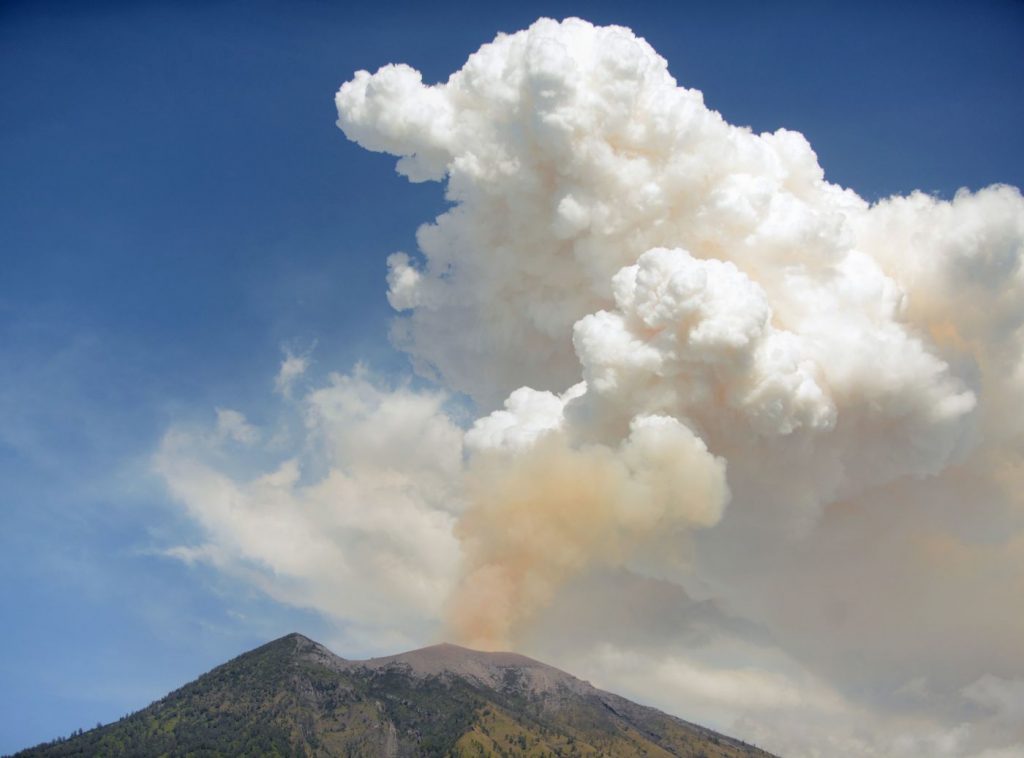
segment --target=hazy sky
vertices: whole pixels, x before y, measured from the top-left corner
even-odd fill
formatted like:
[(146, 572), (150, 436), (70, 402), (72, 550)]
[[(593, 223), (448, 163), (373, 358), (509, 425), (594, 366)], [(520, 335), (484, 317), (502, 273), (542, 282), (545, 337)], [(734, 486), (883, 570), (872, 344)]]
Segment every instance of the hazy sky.
[[(429, 83), (444, 81), (481, 45), (545, 16), (627, 26), (667, 60), (670, 73), (731, 124), (772, 132), (782, 127), (804, 134), (828, 180), (871, 202), (919, 189), (948, 201), (961, 188), (1024, 184), (1024, 7), (1017, 3), (854, 4), (825, 11), (817, 4), (472, 3), (352, 7), (339, 3), (37, 3), (5, 3), (0, 10), (0, 451), (1, 751), (12, 750), (133, 711), (230, 656), (292, 630), (304, 632), (351, 658), (425, 644), (480, 619), (441, 620), (439, 612), (459, 549), (450, 527), (490, 475), (478, 464), (467, 494), (452, 483), (461, 476), (462, 432), (522, 383), (562, 394), (585, 366), (590, 381), (619, 360), (551, 328), (552, 354), (523, 355), (519, 337), (480, 332), (499, 357), (483, 361), (501, 376), (468, 368), (455, 330), (476, 335), (472, 306), (425, 321), (405, 343), (439, 381), (415, 375), (407, 354), (390, 346), (391, 306), (421, 308), (429, 293), (399, 280), (417, 269), (393, 265), (390, 305), (387, 257), (398, 250), (417, 255), (416, 229), (449, 207), (439, 183), (411, 183), (394, 171), (394, 158), (367, 151), (338, 131), (334, 93), (359, 70), (406, 62)], [(901, 615), (898, 592), (882, 604), (800, 601), (700, 556), (701, 571), (691, 575), (660, 555), (673, 550), (636, 528), (621, 551), (638, 541), (656, 558), (553, 565), (539, 572), (560, 601), (541, 615), (526, 601), (522, 617), (494, 635), (625, 694), (795, 754), (814, 755), (830, 732), (843, 737), (836, 750), (946, 751), (948, 755), (1012, 755), (1013, 722), (1024, 710), (1024, 652), (997, 634), (1018, 628), (1020, 606), (991, 617), (971, 574), (941, 574), (953, 605), (994, 629), (990, 657), (968, 655), (973, 627), (954, 628), (930, 605), (916, 619)], [(945, 346), (935, 313), (965, 313), (979, 332), (985, 310), (1006, 314), (982, 358), (940, 356), (950, 369), (922, 391), (932, 405), (895, 412), (926, 444), (870, 436), (885, 461), (842, 459), (843, 466), (878, 478), (871, 518), (814, 512), (827, 527), (797, 549), (806, 561), (775, 567), (793, 596), (841, 595), (883, 574), (847, 570), (852, 543), (866, 562), (891, 567), (905, 592), (940, 591), (926, 563), (909, 570), (878, 536), (916, 534), (911, 509), (890, 520), (887, 502), (940, 503), (929, 532), (997, 545), (1023, 529), (1019, 499), (1003, 504), (988, 478), (952, 449), (971, 446), (934, 421), (970, 389), (1012, 417), (1020, 393), (984, 376), (1002, 348), (1009, 375), (1020, 368), (1014, 293), (994, 292), (987, 300), (911, 294), (909, 320)], [(1018, 280), (1020, 206), (986, 197), (949, 219), (940, 208), (907, 233), (901, 210), (856, 228), (858, 244), (896, 250), (871, 256), (908, 291), (929, 278), (900, 258), (934, 228), (992, 233), (990, 277)], [(235, 521), (203, 516), (212, 493), (229, 501), (315, 509), (345, 500), (341, 522)], [(411, 153), (416, 139), (357, 113), (346, 131), (370, 148)], [(384, 556), (423, 546), (394, 537), (406, 529), (438, 538), (409, 584)], [(566, 426), (591, 442), (614, 434), (588, 425), (621, 412), (622, 399), (609, 395)], [(994, 603), (1024, 584), (1024, 562), (985, 564)], [(765, 272), (736, 260), (777, 314), (799, 299)], [(675, 414), (705, 431), (715, 456), (739, 443), (692, 407)], [(721, 514), (698, 503), (685, 512), (687, 550)], [(1020, 481), (1018, 429), (998, 439), (1004, 480)], [(939, 566), (951, 553), (961, 566), (987, 561), (940, 540), (925, 547)], [(505, 217), (528, 230), (533, 190), (518, 188)], [(630, 316), (632, 305), (600, 291), (569, 320), (604, 308)], [(718, 469), (696, 453), (687, 478), (714, 490)], [(482, 517), (466, 526), (487, 550), (509, 550)], [(501, 133), (486, 93), (462, 115)], [(508, 430), (493, 416), (465, 449), (481, 451)], [(811, 427), (845, 411), (838, 400), (794, 415)], [(701, 274), (730, 292), (748, 290), (749, 279), (716, 269)], [(546, 251), (513, 229), (507, 240), (518, 261)], [(703, 541), (728, 555), (735, 531), (759, 526), (732, 523)], [(576, 474), (619, 464), (584, 460), (570, 444), (565, 464)], [(487, 220), (474, 185), (453, 196)], [(635, 429), (612, 457), (631, 456), (646, 444)], [(428, 149), (450, 150), (443, 134), (415, 149), (430, 174)], [(921, 491), (952, 460), (964, 475)], [(888, 747), (854, 741), (875, 728), (894, 740)], [(863, 494), (837, 484), (822, 507)], [(516, 288), (485, 271), (494, 300)], [(939, 672), (928, 661), (949, 650), (965, 652)], [(378, 498), (389, 503), (378, 523), (363, 513)], [(694, 264), (647, 259), (645, 272)], [(629, 618), (601, 612), (633, 597)], [(517, 425), (551, 412), (520, 407)], [(566, 273), (566, 291), (571, 302), (584, 285)], [(404, 461), (399, 478), (380, 461), (390, 455)], [(505, 514), (510, 506), (492, 502), (473, 512)], [(900, 723), (876, 722), (886, 709), (902, 714)], [(479, 581), (453, 602), (472, 604)], [(913, 639), (927, 652), (898, 657)], [(553, 301), (524, 296), (525, 311)], [(886, 608), (899, 623), (871, 623)], [(384, 112), (407, 101), (380, 96)], [(923, 357), (919, 374), (943, 373)], [(574, 653), (558, 641), (583, 638)], [(340, 467), (351, 479), (328, 479)]]

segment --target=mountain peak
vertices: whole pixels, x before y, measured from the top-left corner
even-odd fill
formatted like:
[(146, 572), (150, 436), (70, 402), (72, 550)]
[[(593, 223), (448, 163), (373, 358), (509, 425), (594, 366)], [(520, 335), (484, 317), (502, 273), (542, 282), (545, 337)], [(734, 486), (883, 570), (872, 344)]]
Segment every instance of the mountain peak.
[(321, 644), (297, 632), (292, 632), (245, 653), (228, 662), (225, 666), (242, 662), (259, 657), (276, 656), (287, 658), (296, 657), (313, 658), (334, 665), (344, 664), (345, 660), (338, 656)]
[(395, 655), (359, 660), (345, 660), (306, 636), (293, 632), (235, 658), (133, 715), (66, 740), (59, 740), (18, 754), (26, 756), (209, 754), (232, 755), (272, 754), (314, 756), (434, 756), (504, 755), (707, 756), (711, 758), (768, 757), (767, 752), (608, 693), (551, 666), (516, 653), (478, 651), (445, 642)]
[(394, 655), (349, 662), (348, 666), (373, 670), (395, 669), (404, 671), (415, 677), (461, 678), (487, 688), (496, 689), (512, 687), (534, 694), (549, 693), (561, 688), (580, 693), (593, 689), (589, 684), (551, 666), (517, 653), (480, 651), (448, 643), (441, 643)]
[(298, 632), (292, 632), (267, 643), (260, 647), (296, 645), (298, 646), (313, 645), (322, 647), (319, 643)]

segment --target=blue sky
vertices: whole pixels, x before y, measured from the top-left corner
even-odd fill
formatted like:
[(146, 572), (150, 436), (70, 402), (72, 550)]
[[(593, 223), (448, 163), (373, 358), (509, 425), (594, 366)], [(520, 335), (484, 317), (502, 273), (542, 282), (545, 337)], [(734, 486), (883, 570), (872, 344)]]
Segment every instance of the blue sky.
[(540, 15), (628, 25), (664, 55), (679, 82), (698, 89), (731, 122), (769, 131), (784, 125), (807, 135), (830, 179), (873, 199), (920, 188), (949, 198), (958, 187), (1024, 183), (1024, 6), (1018, 3), (858, 3), (824, 10), (821, 4), (442, 3), (353, 7), (340, 3), (5, 3), (0, 11), (0, 502), (0, 601), (5, 622), (0, 627), (0, 751), (12, 750), (131, 712), (228, 657), (291, 630), (329, 637), (330, 624), (315, 614), (279, 605), (234, 580), (160, 556), (159, 550), (187, 540), (194, 530), (150, 472), (149, 460), (170, 424), (209, 419), (217, 406), (240, 408), (256, 423), (274, 411), (265, 405), (283, 350), (313, 350), (315, 376), (365, 361), (382, 374), (405, 375), (408, 361), (388, 345), (384, 258), (396, 249), (413, 250), (415, 228), (445, 205), (438, 185), (411, 185), (393, 172), (393, 159), (359, 149), (336, 130), (333, 93), (355, 71), (402, 60), (421, 70), (428, 81), (443, 79), (496, 32), (522, 29)]

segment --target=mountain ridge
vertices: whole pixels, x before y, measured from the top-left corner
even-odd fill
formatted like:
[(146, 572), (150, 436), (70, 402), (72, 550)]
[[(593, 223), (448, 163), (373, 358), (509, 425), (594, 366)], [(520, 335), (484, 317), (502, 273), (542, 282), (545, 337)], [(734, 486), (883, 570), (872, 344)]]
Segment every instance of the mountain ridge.
[(768, 752), (605, 691), (568, 673), (518, 653), (476, 651), (446, 642), (389, 656), (358, 660), (345, 659), (300, 633), (291, 633), (233, 658), (120, 721), (22, 751), (15, 756), (133, 755), (176, 756), (490, 756), (689, 756), (693, 758), (770, 757)]

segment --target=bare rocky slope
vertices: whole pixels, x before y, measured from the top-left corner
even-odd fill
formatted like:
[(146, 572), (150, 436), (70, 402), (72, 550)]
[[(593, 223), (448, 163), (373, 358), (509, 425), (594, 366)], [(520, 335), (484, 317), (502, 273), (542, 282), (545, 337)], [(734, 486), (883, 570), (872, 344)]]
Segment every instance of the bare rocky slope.
[(715, 758), (770, 755), (752, 746), (600, 690), (558, 669), (514, 653), (487, 653), (444, 644), (391, 656), (360, 661), (346, 660), (300, 634), (291, 634), (233, 659), (138, 712), (105, 726), (23, 751), (17, 756), (684, 756)]

